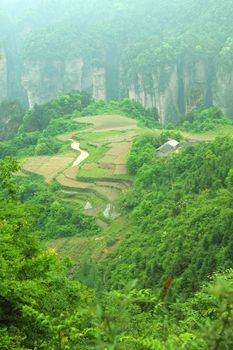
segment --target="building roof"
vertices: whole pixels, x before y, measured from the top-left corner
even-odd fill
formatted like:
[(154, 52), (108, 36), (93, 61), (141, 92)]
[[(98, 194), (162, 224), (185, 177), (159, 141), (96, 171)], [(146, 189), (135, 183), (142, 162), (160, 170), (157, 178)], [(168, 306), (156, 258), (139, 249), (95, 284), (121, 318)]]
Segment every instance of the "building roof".
[(160, 147), (158, 148), (156, 153), (158, 157), (162, 157), (165, 156), (170, 153), (176, 150), (179, 144), (179, 142), (175, 140), (170, 140), (164, 144)]
[(170, 140), (166, 143), (172, 146), (173, 147), (177, 147), (179, 144), (179, 142), (175, 140)]

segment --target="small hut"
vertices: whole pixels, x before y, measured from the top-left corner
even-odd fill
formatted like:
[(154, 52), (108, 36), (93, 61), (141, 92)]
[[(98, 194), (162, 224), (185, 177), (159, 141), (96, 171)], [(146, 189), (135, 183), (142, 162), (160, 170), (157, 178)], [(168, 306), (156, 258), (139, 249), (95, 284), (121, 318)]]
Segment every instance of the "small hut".
[(179, 142), (175, 140), (170, 140), (164, 144), (157, 149), (156, 154), (157, 157), (162, 157), (166, 156), (171, 153), (175, 151), (178, 147), (179, 146)]

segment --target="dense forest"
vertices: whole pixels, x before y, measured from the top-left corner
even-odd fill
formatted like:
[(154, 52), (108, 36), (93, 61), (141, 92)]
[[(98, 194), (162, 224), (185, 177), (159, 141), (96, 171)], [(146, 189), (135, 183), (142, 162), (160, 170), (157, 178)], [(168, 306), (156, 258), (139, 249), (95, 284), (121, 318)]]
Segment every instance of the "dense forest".
[(231, 350), (233, 346), (233, 108), (232, 100), (233, 48), (232, 1), (195, 0), (113, 0), (92, 0), (85, 2), (78, 0), (35, 0), (29, 4), (27, 0), (1, 0), (0, 8), (0, 350)]
[(15, 160), (9, 158), (0, 163), (1, 191), (1, 318), (0, 344), (2, 349), (75, 349), (181, 349), (232, 349), (232, 271), (228, 270), (223, 274), (214, 275), (212, 281), (204, 286), (200, 291), (185, 301), (177, 299), (176, 303), (165, 301), (165, 292), (162, 296), (150, 289), (138, 289), (136, 280), (126, 285), (123, 289), (115, 291), (103, 291), (97, 294), (81, 284), (67, 273), (71, 267), (71, 263), (67, 260), (61, 261), (54, 250), (49, 251), (41, 249), (32, 226), (38, 209), (27, 202), (23, 203), (19, 200), (17, 186), (12, 180), (12, 172), (17, 171), (18, 165)]
[[(69, 94), (25, 112), (13, 105), (18, 129), (1, 142), (0, 178), (1, 182), (0, 227), (1, 237), (0, 340), (1, 349), (122, 349), (231, 349), (233, 344), (232, 323), (233, 319), (232, 300), (233, 281), (232, 230), (233, 143), (231, 137), (218, 138), (214, 141), (189, 144), (180, 151), (164, 158), (155, 157), (155, 150), (166, 141), (174, 138), (182, 143), (184, 139), (182, 132), (183, 124), (176, 130), (162, 131), (152, 113), (133, 101), (127, 100), (111, 103), (93, 101), (87, 94), (78, 92)], [(144, 125), (147, 131), (134, 141), (127, 161), (128, 173), (134, 177), (134, 186), (121, 196), (121, 210), (128, 223), (123, 229), (126, 233), (121, 243), (102, 260), (83, 259), (78, 267), (66, 256), (58, 254), (56, 249), (47, 247), (49, 241), (73, 236), (88, 239), (104, 234), (93, 217), (86, 216), (81, 206), (64, 200), (59, 183), (45, 184), (41, 176), (14, 176), (20, 169), (19, 163), (12, 155), (20, 159), (37, 154), (48, 155), (64, 152), (67, 146), (55, 139), (57, 134), (77, 129), (74, 118), (105, 113), (127, 115)], [(230, 127), (231, 123), (217, 108), (197, 111), (188, 118), (189, 128), (202, 128), (205, 121), (206, 130), (218, 130), (222, 126)], [(115, 245), (116, 237), (110, 236), (107, 242), (107, 248)], [(9, 105), (3, 104), (2, 110), (9, 113)], [(149, 130), (159, 130), (159, 134), (151, 135)], [(57, 143), (57, 148), (48, 147)]]

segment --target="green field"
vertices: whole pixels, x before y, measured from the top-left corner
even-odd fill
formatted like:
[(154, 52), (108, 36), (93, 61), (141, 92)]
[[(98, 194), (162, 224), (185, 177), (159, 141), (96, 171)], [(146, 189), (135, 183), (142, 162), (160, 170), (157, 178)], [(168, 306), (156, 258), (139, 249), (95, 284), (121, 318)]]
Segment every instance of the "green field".
[[(123, 191), (127, 190), (132, 180), (127, 174), (126, 163), (133, 140), (139, 135), (147, 131), (137, 125), (137, 120), (117, 115), (103, 115), (101, 116), (85, 117), (74, 119), (77, 124), (77, 130), (55, 137), (59, 140), (71, 144), (71, 139), (76, 140), (80, 143), (81, 149), (85, 150), (89, 153), (89, 157), (82, 162), (79, 166), (72, 166), (75, 159), (79, 156), (79, 152), (72, 150), (67, 154), (54, 156), (32, 157), (25, 160), (23, 164), (23, 171), (42, 175), (48, 183), (55, 181), (65, 190), (76, 191), (76, 193), (69, 196), (63, 194), (66, 200), (80, 203), (84, 206), (87, 201), (91, 202), (93, 209), (85, 212), (88, 215), (93, 215), (99, 220), (103, 220), (103, 212), (107, 204), (116, 205)], [(80, 132), (79, 124), (82, 124), (82, 132)], [(123, 183), (126, 177), (128, 181)]]
[[(79, 166), (73, 167), (72, 165), (74, 161), (78, 156), (80, 152), (72, 150), (68, 153), (54, 156), (30, 157), (24, 161), (23, 170), (29, 173), (35, 173), (43, 176), (48, 184), (55, 181), (65, 190), (76, 190), (75, 194), (68, 196), (64, 196), (66, 200), (80, 203), (84, 206), (87, 201), (90, 201), (93, 206), (92, 210), (86, 211), (86, 214), (95, 216), (98, 220), (103, 218), (103, 211), (107, 204), (117, 205), (119, 199), (122, 193), (128, 189), (132, 184), (134, 179), (127, 174), (126, 164), (132, 143), (139, 136), (147, 134), (157, 136), (164, 130), (150, 129), (143, 128), (137, 125), (137, 121), (123, 116), (115, 115), (99, 115), (101, 116), (84, 117), (74, 119), (77, 124), (77, 130), (56, 137), (60, 140), (71, 143), (70, 139), (77, 140), (80, 144), (81, 149), (85, 150), (89, 153), (89, 157), (82, 162)], [(233, 126), (225, 126), (213, 131), (200, 134), (194, 134), (181, 132), (184, 138), (192, 140), (205, 141), (209, 141), (220, 135), (224, 136), (233, 134)], [(83, 125), (81, 133), (79, 124)]]

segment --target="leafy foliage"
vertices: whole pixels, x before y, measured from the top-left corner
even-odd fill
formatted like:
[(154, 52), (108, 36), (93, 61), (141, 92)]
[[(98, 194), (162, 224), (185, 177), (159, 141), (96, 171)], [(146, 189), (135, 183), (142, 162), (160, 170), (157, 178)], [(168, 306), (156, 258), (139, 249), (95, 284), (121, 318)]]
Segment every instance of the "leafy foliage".
[(125, 115), (138, 120), (147, 127), (160, 127), (155, 111), (146, 109), (140, 104), (132, 100), (127, 99), (117, 102), (92, 101), (89, 95), (84, 92), (73, 92), (69, 94), (62, 96), (57, 99), (48, 102), (42, 105), (37, 105), (32, 109), (26, 112), (21, 123), (18, 127), (17, 134), (8, 140), (0, 142), (0, 159), (11, 155), (19, 157), (42, 155), (51, 155), (64, 152), (70, 149), (70, 145), (64, 143), (56, 139), (55, 136), (79, 129), (79, 130), (88, 127), (84, 124), (77, 124), (74, 119), (80, 116), (108, 114), (118, 114)]
[(146, 109), (139, 103), (133, 100), (128, 99), (124, 99), (120, 101), (114, 101), (110, 102), (100, 101), (93, 102), (82, 111), (81, 115), (86, 116), (90, 115), (113, 114), (122, 114), (132, 118), (138, 119), (145, 126), (151, 128), (156, 127), (160, 127), (158, 120), (158, 116), (156, 115), (156, 111), (152, 109)]
[(155, 150), (170, 139), (174, 139), (178, 141), (182, 141), (182, 136), (178, 132), (170, 131), (163, 131), (159, 136), (155, 137), (156, 136), (147, 135), (143, 136), (134, 142), (133, 146), (132, 146), (130, 154), (128, 158), (127, 165), (128, 170), (131, 175), (135, 175), (138, 171), (143, 165), (152, 163), (154, 159), (155, 155)]
[[(0, 31), (8, 47), (8, 31), (14, 32), (16, 38), (20, 38), (20, 53), (26, 66), (37, 66), (41, 74), (41, 83), (36, 92), (40, 96), (40, 88), (46, 95), (47, 79), (54, 82), (52, 93), (57, 94), (67, 85), (63, 78), (65, 71), (77, 61), (82, 62), (82, 88), (92, 90), (91, 84), (85, 84), (92, 74), (92, 67), (101, 68), (105, 71), (107, 95), (108, 99), (116, 99), (129, 96), (131, 91), (137, 95), (139, 100), (145, 101), (146, 105), (159, 106), (159, 101), (171, 81), (171, 77), (177, 73), (177, 90), (175, 101), (172, 101), (166, 116), (168, 120), (176, 119), (185, 113), (186, 104), (193, 106), (187, 95), (194, 89), (197, 94), (194, 99), (194, 107), (202, 105), (207, 107), (213, 105), (214, 84), (221, 81), (221, 77), (227, 73), (230, 81), (232, 70), (232, 44), (233, 30), (232, 19), (233, 13), (231, 0), (226, 0), (219, 2), (212, 0), (203, 1), (185, 0), (156, 0), (156, 4), (153, 0), (138, 1), (126, 0), (101, 1), (91, 0), (87, 3), (72, 0), (68, 7), (65, 0), (56, 0), (52, 5), (46, 0), (36, 0), (28, 4), (26, 0), (20, 0), (20, 6), (15, 6), (4, 1), (1, 7), (3, 12), (15, 18), (14, 24), (9, 24), (3, 16)], [(224, 92), (224, 101), (220, 102), (232, 113), (231, 95)], [(35, 81), (32, 77), (29, 82), (33, 88)], [(60, 87), (56, 89), (57, 75)], [(200, 80), (196, 75), (202, 75)], [(49, 117), (44, 115), (45, 120)]]
[[(71, 115), (73, 112), (81, 111), (90, 104), (91, 100), (90, 96), (84, 92), (74, 92), (64, 95), (54, 100), (52, 100), (42, 105), (35, 105), (33, 109), (28, 111), (25, 115), (23, 124), (21, 128), (22, 131), (30, 132), (38, 130), (43, 130), (47, 128), (52, 120)], [(59, 123), (55, 126), (59, 127)]]
[[(20, 168), (13, 157), (0, 161), (0, 234), (1, 238), (0, 257), (1, 266), (0, 307), (0, 349), (71, 349), (129, 350), (133, 349), (144, 350), (191, 349), (195, 350), (222, 349), (230, 350), (232, 346), (233, 300), (233, 271), (228, 269), (232, 262), (232, 200), (233, 172), (232, 161), (233, 143), (230, 138), (218, 140), (212, 143), (189, 147), (179, 153), (165, 159), (148, 158), (144, 164), (138, 163), (136, 169), (136, 187), (123, 201), (126, 209), (128, 208), (134, 228), (134, 234), (121, 244), (119, 248), (106, 259), (98, 274), (98, 293), (83, 286), (68, 273), (73, 266), (68, 259), (60, 260), (55, 250), (43, 250), (36, 236), (43, 232), (43, 238), (54, 237), (54, 232), (59, 235), (69, 231), (73, 224), (80, 233), (87, 234), (88, 228), (94, 229), (90, 219), (82, 220), (77, 208), (73, 208), (61, 202), (55, 186), (47, 187), (37, 177), (14, 180), (13, 174)], [(140, 153), (157, 145), (166, 135), (159, 140), (148, 135), (136, 142), (132, 151), (136, 157), (135, 149)], [(167, 287), (167, 293), (161, 293), (163, 285), (169, 273), (172, 282)], [(219, 268), (226, 271), (215, 275), (206, 283), (209, 274)], [(200, 288), (196, 294), (192, 292)]]
[(207, 109), (195, 110), (187, 114), (183, 119), (180, 126), (181, 129), (186, 131), (193, 132), (202, 133), (208, 131), (217, 129), (219, 126), (226, 125), (232, 125), (232, 120), (226, 117), (220, 109), (216, 107), (212, 107)]
[[(128, 209), (133, 227), (131, 236), (117, 249), (109, 255), (108, 263), (102, 266), (107, 287), (121, 288), (126, 282), (126, 278), (138, 278), (139, 286), (145, 288), (161, 288), (168, 275), (172, 277), (172, 287), (169, 291), (169, 298), (173, 300), (177, 298), (186, 298), (196, 291), (206, 278), (215, 271), (232, 267), (232, 234), (232, 200), (231, 192), (233, 148), (232, 138), (219, 139), (214, 142), (190, 146), (171, 156), (160, 159), (152, 157), (152, 143), (150, 139), (146, 138), (136, 142), (129, 159), (129, 164), (136, 173), (136, 187), (128, 192), (124, 197), (123, 202), (124, 208)], [(142, 161), (145, 150), (148, 157)], [(141, 143), (141, 148), (136, 146)]]
[(19, 127), (22, 123), (23, 116), (25, 112), (23, 108), (20, 104), (19, 102), (13, 101), (15, 102), (9, 101), (3, 101), (0, 105), (0, 140), (3, 140), (8, 139), (14, 136), (17, 132)]
[(28, 178), (18, 178), (17, 182), (20, 187), (19, 194), (21, 201), (27, 203), (33, 207), (36, 207), (37, 214), (35, 217), (34, 228), (42, 239), (46, 240), (54, 238), (74, 236), (74, 235), (81, 236), (92, 236), (99, 233), (99, 228), (95, 223), (93, 218), (83, 215), (83, 207), (77, 203), (75, 204), (63, 201), (59, 186), (55, 184), (51, 186), (45, 185), (42, 179), (35, 175)]
[[(58, 259), (55, 250), (41, 250), (38, 240), (32, 230), (35, 212), (30, 203), (21, 203), (16, 198), (16, 193), (11, 184), (12, 174), (18, 167), (16, 162), (10, 158), (0, 163), (0, 174), (2, 182), (0, 208), (0, 232), (1, 238), (0, 259), (1, 263), (0, 312), (0, 349), (30, 349), (36, 347), (43, 349), (53, 349), (62, 348), (65, 336), (61, 330), (66, 328), (67, 321), (64, 315), (68, 315), (77, 306), (85, 305), (88, 294), (82, 286), (77, 282), (70, 280), (66, 277), (66, 272), (69, 267), (69, 263)], [(82, 319), (86, 319), (83, 314)]]
[[(50, 155), (70, 149), (70, 146), (56, 139), (54, 136), (75, 130), (77, 130), (78, 126), (76, 122), (71, 120), (72, 114), (77, 115), (92, 101), (89, 95), (85, 93), (74, 92), (63, 96), (55, 100), (50, 101), (40, 106), (36, 105), (33, 109), (26, 112), (20, 125), (18, 125), (17, 135), (6, 141), (0, 143), (0, 157), (3, 158), (10, 155), (17, 156), (17, 157), (39, 155)], [(78, 128), (82, 128), (81, 124)]]

